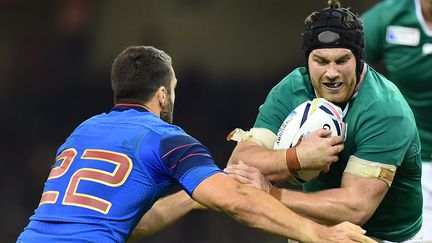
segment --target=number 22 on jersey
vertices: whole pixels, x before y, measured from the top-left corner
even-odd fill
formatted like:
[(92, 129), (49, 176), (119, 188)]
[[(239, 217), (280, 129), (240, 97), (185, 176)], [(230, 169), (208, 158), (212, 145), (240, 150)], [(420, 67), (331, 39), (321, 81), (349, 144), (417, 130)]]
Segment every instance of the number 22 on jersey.
[[(82, 207), (97, 211), (107, 215), (112, 205), (112, 203), (99, 197), (83, 193), (78, 193), (77, 189), (81, 181), (85, 180), (103, 184), (109, 187), (117, 187), (123, 185), (132, 170), (133, 165), (131, 160), (128, 156), (124, 154), (106, 150), (86, 149), (81, 157), (82, 160), (95, 160), (107, 162), (115, 165), (114, 171), (110, 172), (98, 169), (90, 168), (80, 168), (71, 175), (62, 200), (62, 204), (66, 205)], [(57, 178), (64, 177), (66, 173), (70, 168), (78, 153), (73, 147), (65, 150), (56, 157), (56, 162), (62, 161), (60, 165), (52, 169), (47, 180), (54, 180)], [(45, 191), (42, 195), (39, 205), (46, 204), (55, 204), (58, 200), (60, 191)]]

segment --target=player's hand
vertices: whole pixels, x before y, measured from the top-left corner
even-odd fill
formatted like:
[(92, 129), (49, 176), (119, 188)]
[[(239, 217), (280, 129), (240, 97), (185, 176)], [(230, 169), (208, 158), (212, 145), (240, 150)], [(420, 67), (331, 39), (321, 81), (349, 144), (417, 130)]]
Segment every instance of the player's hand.
[(234, 178), (241, 183), (253, 186), (265, 192), (269, 193), (272, 185), (257, 168), (250, 166), (241, 161), (237, 161), (239, 162), (229, 164), (224, 170), (225, 173)]
[(302, 169), (317, 170), (321, 170), (325, 172), (328, 172), (330, 165), (338, 160), (338, 154), (344, 149), (343, 140), (343, 136), (328, 137), (331, 135), (331, 131), (323, 129), (320, 129), (312, 133), (311, 133), (300, 142), (296, 147), (297, 156)]
[(316, 242), (354, 242), (371, 243), (375, 243), (377, 242), (370, 238), (365, 235), (365, 230), (358, 226), (349, 222), (344, 222), (337, 225), (327, 228), (323, 231), (318, 231), (318, 239), (311, 241)]

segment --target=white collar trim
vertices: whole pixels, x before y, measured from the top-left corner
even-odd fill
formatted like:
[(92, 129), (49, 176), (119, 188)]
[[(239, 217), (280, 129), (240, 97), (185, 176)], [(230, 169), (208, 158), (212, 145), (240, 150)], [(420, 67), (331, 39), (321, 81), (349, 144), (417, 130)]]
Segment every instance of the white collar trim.
[(421, 0), (414, 0), (415, 4), (415, 9), (417, 18), (423, 30), (428, 36), (432, 36), (432, 29), (430, 29), (426, 23), (426, 22), (423, 16), (421, 8)]

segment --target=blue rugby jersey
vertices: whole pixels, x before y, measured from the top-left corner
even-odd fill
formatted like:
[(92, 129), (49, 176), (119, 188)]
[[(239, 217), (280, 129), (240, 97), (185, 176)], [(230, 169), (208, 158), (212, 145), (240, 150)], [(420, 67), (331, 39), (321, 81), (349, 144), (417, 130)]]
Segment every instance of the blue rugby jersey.
[(124, 242), (146, 211), (150, 209), (153, 203), (177, 183), (181, 185), (189, 195), (206, 178), (221, 171), (215, 164), (207, 148), (176, 126), (166, 123), (140, 105), (125, 104), (114, 107), (110, 113), (95, 116), (80, 124), (57, 151), (56, 161), (46, 182), (40, 203), (28, 225), (18, 238), (18, 242)]

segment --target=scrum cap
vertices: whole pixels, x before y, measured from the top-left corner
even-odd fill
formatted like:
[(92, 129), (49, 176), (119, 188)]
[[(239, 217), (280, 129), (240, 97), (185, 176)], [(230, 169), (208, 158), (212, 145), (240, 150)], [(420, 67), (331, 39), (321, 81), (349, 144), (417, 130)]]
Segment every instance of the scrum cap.
[(362, 70), (363, 70), (365, 45), (364, 40), (363, 25), (361, 20), (347, 8), (342, 8), (339, 2), (334, 0), (328, 0), (329, 7), (311, 14), (306, 20), (306, 27), (303, 36), (303, 47), (306, 57), (306, 63), (311, 52), (316, 49), (327, 48), (346, 48), (352, 51), (356, 59), (356, 70), (357, 82), (359, 81)]

